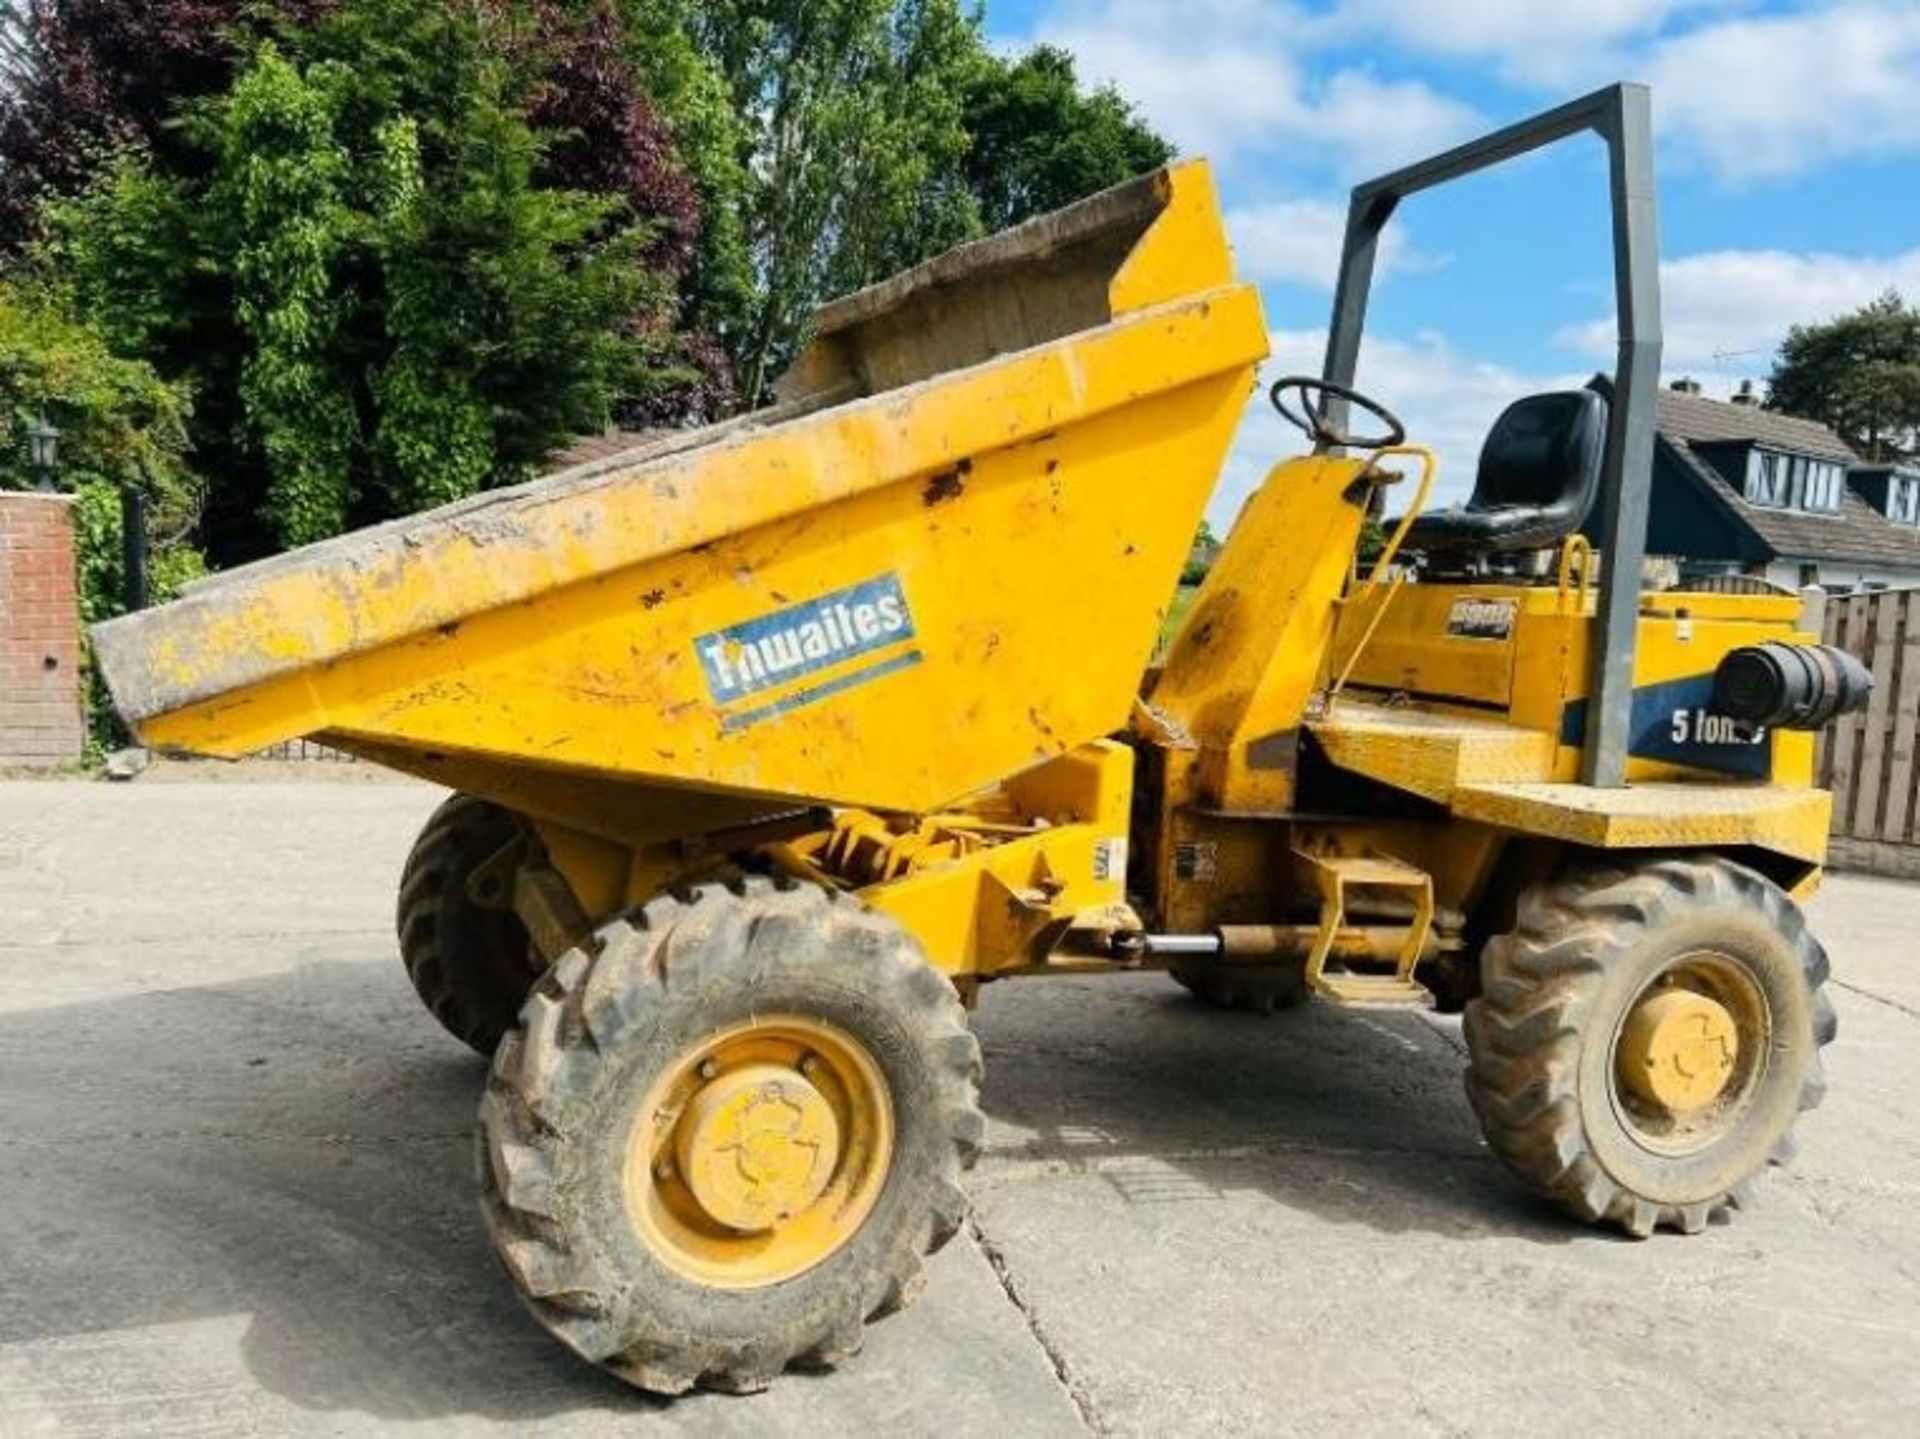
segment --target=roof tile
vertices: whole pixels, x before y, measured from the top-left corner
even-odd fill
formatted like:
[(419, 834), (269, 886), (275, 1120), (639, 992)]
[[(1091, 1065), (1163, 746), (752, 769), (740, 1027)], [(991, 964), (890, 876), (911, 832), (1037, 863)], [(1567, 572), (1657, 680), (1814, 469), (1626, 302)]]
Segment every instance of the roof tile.
[(1852, 466), (1860, 463), (1859, 457), (1827, 427), (1818, 422), (1772, 412), (1755, 405), (1736, 404), (1662, 388), (1658, 393), (1657, 428), (1664, 434), (1697, 445), (1733, 442), (1758, 443)]

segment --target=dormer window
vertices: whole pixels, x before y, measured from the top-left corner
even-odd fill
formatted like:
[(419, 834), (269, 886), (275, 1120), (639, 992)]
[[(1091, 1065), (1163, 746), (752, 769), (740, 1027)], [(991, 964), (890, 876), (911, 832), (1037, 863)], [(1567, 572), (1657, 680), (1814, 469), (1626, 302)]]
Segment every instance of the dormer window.
[(1903, 524), (1920, 524), (1920, 472), (1896, 471), (1889, 478), (1887, 493), (1886, 510), (1889, 519)]
[(1787, 456), (1755, 447), (1749, 451), (1745, 493), (1748, 500), (1755, 504), (1784, 508), (1790, 504), (1791, 487)]
[(1776, 508), (1790, 508), (1817, 513), (1833, 513), (1839, 511), (1845, 480), (1845, 468), (1839, 464), (1754, 446), (1748, 454), (1745, 494), (1750, 503)]
[[(1813, 460), (1802, 460), (1797, 457), (1794, 462), (1796, 475), (1796, 507), (1804, 510), (1820, 512), (1838, 512), (1845, 482), (1845, 467), (1835, 463)], [(1804, 464), (1804, 479), (1799, 473)]]

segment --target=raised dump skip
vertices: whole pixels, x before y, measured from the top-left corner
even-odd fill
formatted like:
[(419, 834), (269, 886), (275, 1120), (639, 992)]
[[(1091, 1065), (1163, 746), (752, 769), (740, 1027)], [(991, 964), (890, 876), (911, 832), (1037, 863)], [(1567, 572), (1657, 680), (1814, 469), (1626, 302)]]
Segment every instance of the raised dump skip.
[(228, 756), (301, 734), (473, 787), (475, 774), (508, 770), (781, 799), (923, 810), (1120, 727), (1267, 342), (1255, 292), (1234, 281), (1209, 174), (1197, 163), (1171, 168), (932, 262), (825, 308), (774, 409), (214, 577), (174, 603), (99, 626), (96, 651), (117, 703), (148, 744)]

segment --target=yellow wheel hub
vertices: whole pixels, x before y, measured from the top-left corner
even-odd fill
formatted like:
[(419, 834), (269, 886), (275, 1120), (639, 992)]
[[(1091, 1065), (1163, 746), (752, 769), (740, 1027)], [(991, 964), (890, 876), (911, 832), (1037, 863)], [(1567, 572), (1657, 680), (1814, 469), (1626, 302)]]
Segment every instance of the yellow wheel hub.
[(1620, 1080), (1641, 1099), (1677, 1116), (1707, 1107), (1721, 1097), (1735, 1073), (1740, 1045), (1737, 1021), (1730, 1009), (1707, 995), (1685, 988), (1665, 988), (1652, 993), (1635, 1006), (1625, 1025), (1618, 1051)]
[(886, 1080), (864, 1045), (834, 1025), (799, 1016), (772, 1016), (729, 1027), (686, 1049), (665, 1068), (636, 1113), (628, 1143), (624, 1178), (628, 1213), (641, 1240), (665, 1264), (686, 1276), (718, 1288), (749, 1288), (782, 1282), (828, 1259), (859, 1230), (884, 1187), (894, 1141), (894, 1112)]
[(743, 1232), (761, 1232), (811, 1205), (825, 1189), (840, 1155), (839, 1127), (830, 1104), (804, 1076), (773, 1064), (750, 1064), (718, 1078), (698, 1089), (676, 1129), (676, 1150), (681, 1174), (702, 1208), (719, 1223)]

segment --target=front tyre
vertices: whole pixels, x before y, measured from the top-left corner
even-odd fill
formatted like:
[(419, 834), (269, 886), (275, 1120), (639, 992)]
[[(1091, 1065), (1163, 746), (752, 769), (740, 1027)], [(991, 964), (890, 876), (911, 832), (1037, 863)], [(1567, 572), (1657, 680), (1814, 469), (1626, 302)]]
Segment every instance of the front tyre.
[(830, 1365), (859, 1349), (864, 1321), (901, 1307), (917, 1292), (923, 1259), (953, 1236), (967, 1213), (960, 1177), (975, 1155), (985, 1124), (976, 1102), (981, 1058), (955, 991), (898, 924), (819, 888), (756, 878), (660, 898), (602, 931), (598, 953), (569, 952), (542, 978), (497, 1054), (481, 1113), (483, 1210), (494, 1245), (535, 1317), (574, 1351), (644, 1389), (677, 1394), (697, 1383), (729, 1390), (760, 1389), (791, 1362)]
[(1719, 857), (1668, 857), (1627, 869), (1588, 868), (1526, 895), (1514, 931), (1489, 941), (1483, 956), (1483, 995), (1467, 1006), (1468, 1093), (1490, 1147), (1526, 1182), (1585, 1220), (1611, 1222), (1639, 1237), (1663, 1226), (1697, 1233), (1716, 1214), (1739, 1202), (1768, 1162), (1785, 1162), (1798, 1112), (1817, 1105), (1825, 1089), (1818, 1051), (1836, 1033), (1835, 1015), (1822, 990), (1830, 965), (1794, 903), (1762, 875)]

